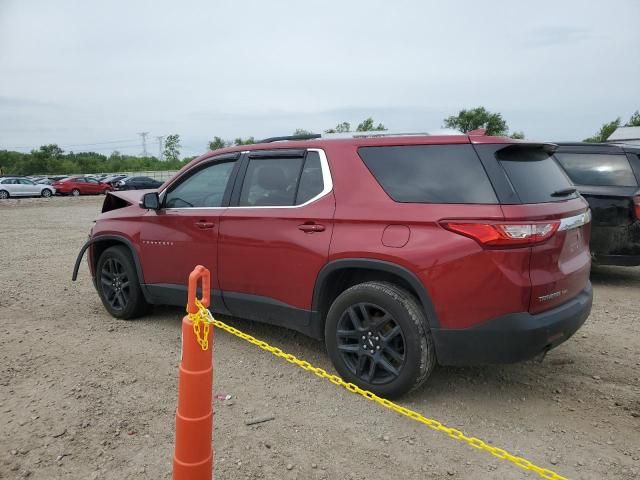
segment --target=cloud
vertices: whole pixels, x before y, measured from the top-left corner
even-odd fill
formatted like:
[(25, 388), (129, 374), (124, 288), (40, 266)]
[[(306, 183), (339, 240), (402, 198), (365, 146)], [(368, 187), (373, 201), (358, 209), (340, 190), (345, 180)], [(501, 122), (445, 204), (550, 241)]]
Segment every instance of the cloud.
[(553, 26), (548, 26), (538, 27), (529, 31), (523, 43), (527, 47), (541, 47), (556, 46), (572, 44), (584, 41), (593, 37), (594, 33), (592, 28), (569, 26)]

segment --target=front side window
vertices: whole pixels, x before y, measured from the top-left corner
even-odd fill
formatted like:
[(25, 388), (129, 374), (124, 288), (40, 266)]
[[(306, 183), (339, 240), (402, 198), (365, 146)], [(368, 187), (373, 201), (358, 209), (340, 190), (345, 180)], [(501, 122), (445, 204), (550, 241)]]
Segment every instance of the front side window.
[(637, 186), (637, 182), (627, 158), (624, 154), (598, 154), (576, 153), (556, 153), (555, 156), (560, 163), (564, 168), (573, 182), (578, 185), (603, 186)]
[(20, 179), (19, 182), (20, 184), (27, 185), (34, 185), (34, 183), (27, 179)]
[(298, 183), (302, 169), (304, 159), (300, 157), (296, 158), (287, 157), (283, 158), (250, 158), (240, 196), (239, 206), (293, 206), (295, 202)]
[(87, 182), (90, 183), (95, 183), (95, 184), (99, 183), (98, 181), (92, 178), (87, 178)]
[(170, 191), (166, 195), (164, 204), (166, 208), (222, 207), (224, 194), (236, 160), (231, 160), (207, 165), (189, 176), (175, 187), (172, 187)]

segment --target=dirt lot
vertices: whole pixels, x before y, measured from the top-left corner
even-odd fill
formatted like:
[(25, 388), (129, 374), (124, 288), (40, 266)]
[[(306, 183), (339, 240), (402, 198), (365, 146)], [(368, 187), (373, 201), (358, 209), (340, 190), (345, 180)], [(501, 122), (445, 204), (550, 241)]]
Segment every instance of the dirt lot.
[[(108, 317), (93, 288), (85, 265), (76, 284), (70, 281), (73, 262), (101, 205), (102, 197), (3, 201), (0, 211), (0, 478), (71, 479), (170, 479), (177, 369), (180, 345), (181, 309), (159, 308), (142, 320), (127, 322)], [(640, 269), (601, 268), (594, 270), (595, 301), (592, 316), (575, 337), (549, 354), (542, 364), (532, 362), (515, 366), (436, 370), (425, 388), (403, 399), (400, 403), (572, 478), (640, 478)], [(365, 401), (220, 331), (215, 340), (215, 393), (231, 393), (232, 401), (215, 401), (214, 439), (217, 479), (312, 479), (463, 478), (514, 479), (538, 477)], [(320, 343), (283, 329), (234, 320), (234, 325), (326, 369), (332, 368)], [(245, 426), (246, 418), (273, 413), (276, 420), (253, 427)]]

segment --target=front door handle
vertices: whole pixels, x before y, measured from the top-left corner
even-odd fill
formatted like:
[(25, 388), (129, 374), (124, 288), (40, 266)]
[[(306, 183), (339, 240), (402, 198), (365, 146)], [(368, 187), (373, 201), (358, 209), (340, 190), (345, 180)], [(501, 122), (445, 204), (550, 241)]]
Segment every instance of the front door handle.
[(308, 233), (317, 232), (321, 232), (325, 230), (325, 226), (320, 224), (310, 223), (304, 223), (306, 224), (299, 225), (298, 228), (302, 231)]
[(211, 229), (215, 227), (215, 223), (202, 220), (195, 222), (195, 226), (200, 229)]

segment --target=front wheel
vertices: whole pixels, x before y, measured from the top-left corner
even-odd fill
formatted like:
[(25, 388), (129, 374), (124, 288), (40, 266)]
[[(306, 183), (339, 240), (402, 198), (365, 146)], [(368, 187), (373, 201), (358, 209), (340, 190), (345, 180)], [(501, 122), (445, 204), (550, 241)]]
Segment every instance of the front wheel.
[(391, 283), (371, 281), (353, 286), (339, 295), (330, 308), (325, 327), (325, 341), (329, 355), (338, 373), (346, 380), (383, 397), (394, 398), (419, 387), (426, 381), (436, 362), (435, 349), (424, 312), (416, 300), (411, 294)]
[(78, 189), (74, 189), (71, 191), (71, 195), (75, 197), (81, 196), (80, 195), (80, 191)]
[(145, 299), (141, 289), (136, 269), (129, 251), (123, 246), (115, 246), (107, 249), (103, 252), (98, 261), (96, 271), (96, 286), (103, 305), (112, 316), (123, 319), (132, 319), (140, 316), (146, 312), (149, 306)]
[(43, 189), (41, 193), (41, 196), (44, 198), (50, 198), (52, 195), (52, 191), (49, 189)]

